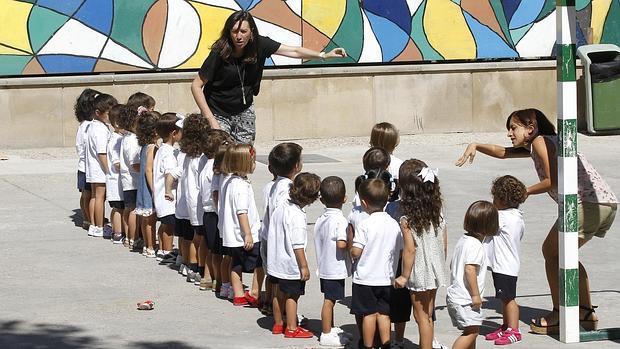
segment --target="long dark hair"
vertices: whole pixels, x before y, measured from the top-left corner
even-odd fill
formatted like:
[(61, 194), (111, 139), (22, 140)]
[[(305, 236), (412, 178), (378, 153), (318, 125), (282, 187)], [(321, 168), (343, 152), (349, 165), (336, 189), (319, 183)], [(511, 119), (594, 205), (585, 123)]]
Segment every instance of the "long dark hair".
[(74, 107), (74, 111), (76, 118), (78, 122), (87, 121), (91, 121), (95, 112), (94, 101), (96, 97), (101, 92), (89, 88), (85, 88), (76, 100)]
[(247, 21), (249, 25), (252, 35), (244, 48), (243, 61), (244, 63), (255, 64), (257, 60), (257, 45), (259, 34), (258, 29), (252, 15), (248, 12), (243, 10), (239, 10), (230, 15), (226, 21), (219, 38), (212, 46), (211, 49), (219, 54), (222, 59), (229, 63), (233, 52), (233, 45), (231, 36), (231, 32), (236, 25), (240, 25), (243, 21)]
[(510, 128), (510, 120), (514, 117), (519, 124), (526, 126), (532, 126), (538, 130), (538, 133), (535, 135), (556, 135), (555, 127), (545, 115), (540, 110), (532, 108), (527, 108), (529, 109), (517, 110), (510, 114), (506, 121), (506, 129), (509, 130)]
[(408, 226), (417, 234), (421, 234), (430, 229), (432, 224), (435, 228), (439, 227), (442, 220), (442, 198), (439, 184), (439, 180), (436, 176), (433, 182), (429, 181), (424, 182), (419, 175), (422, 169), (428, 166), (423, 161), (415, 159), (411, 159), (403, 162), (400, 168), (399, 175), (399, 182), (401, 193), (400, 207), (402, 212), (406, 217)]

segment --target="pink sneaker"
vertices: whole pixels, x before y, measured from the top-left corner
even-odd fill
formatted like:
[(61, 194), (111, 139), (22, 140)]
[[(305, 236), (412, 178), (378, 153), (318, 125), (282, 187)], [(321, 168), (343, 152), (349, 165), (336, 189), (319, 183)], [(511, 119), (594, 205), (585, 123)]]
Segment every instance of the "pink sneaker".
[(501, 325), (498, 329), (486, 335), (485, 336), (485, 340), (493, 340), (493, 341), (498, 339), (501, 338), (505, 330)]
[(509, 328), (505, 331), (504, 330), (502, 337), (501, 337), (494, 341), (495, 345), (507, 345), (520, 342), (522, 340), (522, 336), (519, 330), (513, 330)]

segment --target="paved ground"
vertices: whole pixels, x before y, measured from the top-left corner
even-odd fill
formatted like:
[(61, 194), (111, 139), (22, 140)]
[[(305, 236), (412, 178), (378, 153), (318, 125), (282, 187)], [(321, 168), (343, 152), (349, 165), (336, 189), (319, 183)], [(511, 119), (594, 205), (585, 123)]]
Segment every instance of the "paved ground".
[[(271, 321), (255, 310), (234, 308), (229, 303), (216, 299), (211, 292), (201, 292), (181, 279), (176, 272), (109, 242), (87, 237), (86, 232), (79, 227), (78, 194), (75, 188), (75, 162), (73, 149), (34, 149), (30, 150), (1, 150), (10, 159), (0, 162), (0, 243), (3, 247), (0, 260), (0, 348), (260, 348), (318, 348), (317, 340), (287, 340), (270, 334)], [(457, 169), (453, 164), (467, 143), (475, 139), (508, 144), (503, 134), (451, 134), (408, 136), (403, 138), (395, 154), (404, 159), (418, 157), (439, 168), (449, 230), (449, 253), (462, 232), (461, 227), (464, 210), (475, 199), (488, 199), (491, 180), (499, 175), (511, 173), (529, 184), (537, 179), (530, 160), (501, 161), (478, 156), (473, 166)], [(522, 270), (518, 286), (523, 331), (530, 318), (541, 314), (551, 306), (539, 247), (555, 217), (556, 208), (550, 197), (538, 195), (529, 199), (523, 206), (526, 222), (526, 233), (523, 243)], [(620, 242), (620, 224), (616, 223), (604, 240), (595, 239), (582, 249), (581, 259), (590, 272), (593, 300), (597, 304), (601, 327), (620, 327), (618, 265), (615, 253)], [(367, 146), (365, 138), (301, 141), (307, 160), (303, 169), (321, 175), (339, 175), (345, 179), (351, 197), (353, 178), (361, 172), (361, 157)], [(579, 137), (579, 145), (617, 193), (620, 193), (620, 178), (617, 151), (620, 137)], [(319, 333), (321, 297), (316, 277), (307, 284), (307, 295), (300, 299), (300, 312), (310, 318), (310, 329)], [(437, 339), (449, 345), (460, 334), (451, 324), (445, 306), (445, 289), (441, 289), (437, 301)], [(496, 327), (501, 318), (496, 309), (498, 304), (491, 296), (495, 292), (488, 279), (485, 330)], [(552, 337), (524, 334), (525, 348), (552, 348), (565, 346)], [(336, 306), (336, 323), (357, 335), (353, 319), (344, 303)], [(258, 198), (268, 177), (266, 166), (260, 164), (252, 178)], [(616, 348), (619, 342), (606, 341), (571, 345), (575, 348)], [(135, 311), (136, 301), (153, 299), (157, 307), (151, 312)], [(417, 327), (412, 322), (407, 330), (408, 348), (417, 348)], [(308, 209), (308, 221), (313, 222), (323, 209), (318, 202)], [(310, 163), (315, 157), (308, 154), (327, 156), (339, 162)], [(273, 144), (258, 144), (259, 155), (265, 155)], [(310, 242), (308, 254), (312, 268), (316, 265), (313, 246)], [(478, 348), (489, 348), (493, 346), (479, 337)]]

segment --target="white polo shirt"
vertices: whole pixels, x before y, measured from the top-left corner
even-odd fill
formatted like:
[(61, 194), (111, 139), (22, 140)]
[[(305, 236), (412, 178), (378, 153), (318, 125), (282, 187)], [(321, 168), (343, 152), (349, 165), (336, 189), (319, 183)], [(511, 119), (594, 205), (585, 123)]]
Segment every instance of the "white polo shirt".
[(209, 159), (205, 156), (206, 161), (199, 175), (199, 185), (200, 203), (201, 203), (203, 212), (216, 212), (215, 205), (213, 201), (213, 192), (212, 187), (214, 175), (213, 167), (214, 159)]
[(263, 241), (267, 240), (270, 233), (270, 229), (271, 217), (276, 208), (280, 205), (288, 201), (290, 197), (289, 194), (290, 187), (292, 183), (292, 180), (286, 177), (278, 176), (271, 186), (267, 203), (267, 209), (265, 210), (265, 214), (263, 218), (263, 229), (261, 229), (261, 240)]
[(492, 247), (491, 251), (487, 250), (490, 267), (493, 272), (513, 276), (518, 276), (520, 265), (520, 250), (521, 240), (523, 236), (525, 227), (523, 216), (521, 210), (514, 208), (499, 210), (499, 225), (500, 229), (498, 234), (492, 237), (490, 243)]
[(141, 148), (138, 143), (137, 136), (133, 133), (128, 131), (123, 137), (121, 144), (121, 160), (120, 165), (121, 182), (123, 191), (136, 190), (139, 182), (139, 171), (134, 171), (131, 165), (140, 164), (140, 152)]
[(87, 130), (91, 122), (90, 120), (86, 120), (81, 122), (77, 130), (76, 135), (76, 151), (78, 158), (78, 165), (77, 167), (78, 171), (85, 172), (86, 160), (86, 144)]
[(399, 175), (399, 169), (403, 162), (404, 161), (398, 158), (393, 155), (390, 155), (390, 164), (388, 170), (390, 174), (391, 174), (393, 178), (398, 179)]
[(337, 249), (337, 241), (347, 241), (347, 233), (348, 221), (344, 216), (341, 209), (333, 208), (326, 208), (323, 214), (317, 220), (314, 227), (316, 256), (318, 265), (317, 274), (319, 278), (335, 280), (342, 279), (350, 276), (350, 263), (346, 249)]
[[(198, 226), (202, 225), (203, 215), (202, 204), (199, 193), (200, 193), (200, 181), (199, 176), (200, 172), (205, 165), (208, 159), (202, 154), (197, 157), (185, 157), (183, 174), (179, 180), (181, 190), (184, 192), (178, 196), (185, 198), (185, 207), (188, 219), (190, 220), (192, 226)], [(180, 202), (178, 206), (182, 205)]]
[[(153, 185), (154, 187), (153, 200), (158, 219), (159, 218), (175, 214), (176, 198), (172, 201), (165, 199), (165, 185), (166, 175), (169, 174), (175, 170), (177, 166), (176, 151), (172, 146), (163, 142), (155, 154), (153, 165)], [(172, 194), (176, 197), (176, 185), (173, 185)]]
[(187, 193), (186, 182), (181, 179), (185, 176), (185, 172), (189, 164), (190, 158), (187, 157), (185, 153), (180, 151), (177, 155), (177, 167), (170, 173), (178, 180), (175, 213), (175, 217), (179, 219), (183, 219), (188, 220), (190, 219), (189, 211), (187, 207)]
[(93, 120), (87, 130), (86, 149), (86, 179), (87, 183), (106, 183), (106, 176), (98, 157), (99, 154), (107, 154), (107, 144), (110, 136), (110, 132), (107, 125), (98, 120)]
[(402, 249), (402, 236), (399, 225), (396, 221), (385, 212), (382, 211), (373, 213), (367, 218), (358, 224), (355, 231), (355, 235), (353, 239), (353, 247), (357, 247), (363, 249), (362, 254), (355, 264), (353, 275), (353, 283), (370, 286), (387, 286), (391, 285), (396, 271), (399, 258), (399, 254)]
[(223, 246), (228, 247), (240, 247), (244, 245), (245, 239), (245, 234), (241, 231), (238, 214), (246, 213), (248, 217), (252, 238), (254, 243), (259, 242), (258, 237), (258, 231), (260, 227), (260, 221), (256, 207), (253, 189), (249, 181), (239, 176), (234, 175), (224, 181), (224, 185), (219, 194), (222, 199), (220, 203), (220, 212), (218, 225), (222, 234)]
[(476, 238), (464, 234), (457, 243), (454, 249), (453, 257), (451, 263), (451, 278), (450, 285), (447, 289), (447, 299), (452, 303), (465, 306), (472, 304), (472, 299), (469, 290), (469, 285), (465, 279), (465, 266), (469, 264), (478, 266), (477, 271), (477, 282), (480, 296), (484, 295), (486, 267), (486, 254), (481, 242)]
[(263, 201), (262, 214), (261, 227), (259, 233), (259, 238), (262, 242), (267, 240), (269, 221), (268, 206), (269, 208), (269, 195), (273, 186), (275, 181), (271, 180), (263, 188), (262, 192), (263, 196)]
[(300, 280), (300, 271), (294, 251), (296, 249), (306, 249), (307, 241), (307, 228), (306, 213), (297, 205), (287, 200), (287, 201), (276, 208), (272, 215), (270, 223), (270, 232), (268, 238), (267, 258), (269, 262), (267, 265), (267, 273), (272, 276), (283, 279), (292, 280)]
[(120, 164), (120, 151), (122, 139), (122, 134), (116, 132), (112, 132), (109, 139), (107, 148), (108, 164), (108, 174), (106, 177), (106, 199), (109, 201), (122, 201), (123, 197), (122, 186), (120, 180), (120, 171), (116, 168), (115, 164)]

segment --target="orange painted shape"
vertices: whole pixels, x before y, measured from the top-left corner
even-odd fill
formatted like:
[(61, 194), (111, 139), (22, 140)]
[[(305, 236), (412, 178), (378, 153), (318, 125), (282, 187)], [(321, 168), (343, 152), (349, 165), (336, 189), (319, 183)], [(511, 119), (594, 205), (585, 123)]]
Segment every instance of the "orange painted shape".
[(164, 34), (166, 29), (167, 19), (167, 0), (159, 0), (154, 3), (147, 13), (143, 26), (143, 43), (147, 54), (153, 64), (157, 66), (164, 38)]
[(302, 34), (301, 22), (301, 18), (296, 15), (282, 0), (261, 0), (250, 12), (252, 16), (279, 26), (300, 35)]
[(410, 37), (409, 41), (406, 46), (400, 54), (392, 60), (393, 62), (406, 61), (421, 61), (422, 57), (421, 53), (416, 45)]
[(481, 23), (485, 25), (495, 32), (507, 43), (509, 42), (506, 38), (498, 21), (491, 5), (488, 0), (461, 0), (461, 7), (475, 18)]

